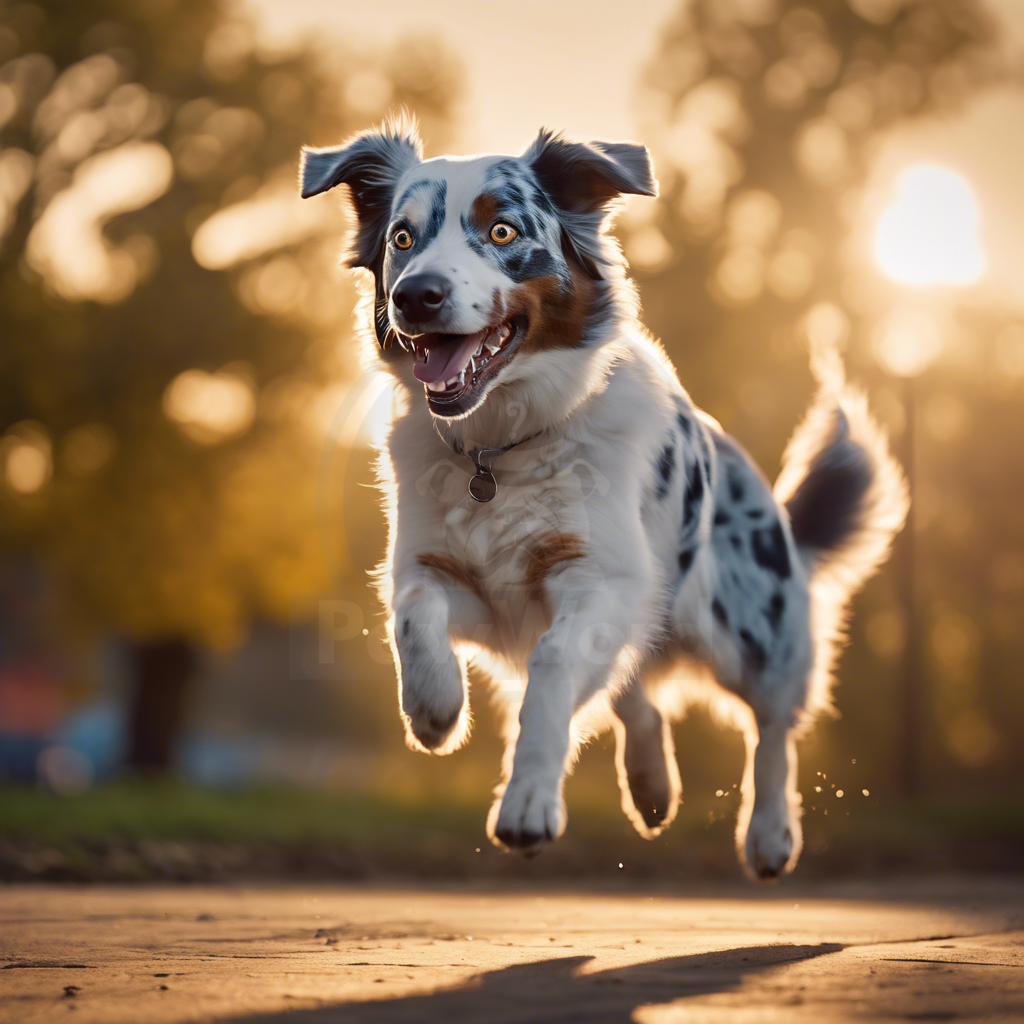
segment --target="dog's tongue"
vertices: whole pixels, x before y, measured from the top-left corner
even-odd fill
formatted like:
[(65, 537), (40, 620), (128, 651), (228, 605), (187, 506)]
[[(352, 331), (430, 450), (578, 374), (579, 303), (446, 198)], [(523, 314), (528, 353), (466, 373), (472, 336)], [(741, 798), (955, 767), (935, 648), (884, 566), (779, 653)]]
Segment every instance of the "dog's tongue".
[(441, 335), (428, 349), (427, 359), (423, 360), (418, 359), (414, 366), (414, 376), (422, 382), (430, 383), (455, 377), (468, 366), (471, 357), (488, 331), (484, 330), (470, 335), (457, 335), (448, 340), (441, 340)]

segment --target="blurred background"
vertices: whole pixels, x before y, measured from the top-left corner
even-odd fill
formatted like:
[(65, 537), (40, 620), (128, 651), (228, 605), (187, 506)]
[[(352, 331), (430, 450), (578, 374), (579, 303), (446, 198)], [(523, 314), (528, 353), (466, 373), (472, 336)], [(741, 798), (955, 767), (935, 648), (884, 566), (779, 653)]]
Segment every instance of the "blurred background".
[(486, 843), (482, 826), (501, 751), (483, 684), (474, 689), (475, 736), (464, 750), (441, 760), (405, 750), (383, 620), (366, 576), (383, 555), (384, 531), (370, 464), (390, 402), (386, 383), (362, 367), (353, 327), (358, 282), (339, 264), (348, 220), (340, 194), (297, 200), (298, 147), (334, 144), (403, 104), (418, 115), (427, 153), (522, 152), (543, 124), (583, 139), (640, 139), (652, 150), (661, 194), (627, 204), (615, 224), (639, 287), (648, 327), (662, 339), (692, 397), (746, 445), (770, 476), (810, 396), (809, 348), (837, 344), (888, 430), (913, 483), (914, 511), (893, 558), (857, 601), (836, 690), (839, 712), (802, 741), (806, 876), (905, 869), (1024, 868), (1024, 531), (1020, 490), (1024, 481), (1024, 9), (1013, 0), (657, 0), (644, 4), (380, 0), (364, 6), (313, 0), (0, 0), (0, 878), (499, 876), (681, 881), (738, 872), (730, 852), (742, 742), (697, 707), (676, 730), (685, 801), (679, 820), (656, 844), (639, 839), (619, 812), (610, 736), (589, 746), (567, 788), (571, 827), (560, 847), (533, 862), (502, 856)]

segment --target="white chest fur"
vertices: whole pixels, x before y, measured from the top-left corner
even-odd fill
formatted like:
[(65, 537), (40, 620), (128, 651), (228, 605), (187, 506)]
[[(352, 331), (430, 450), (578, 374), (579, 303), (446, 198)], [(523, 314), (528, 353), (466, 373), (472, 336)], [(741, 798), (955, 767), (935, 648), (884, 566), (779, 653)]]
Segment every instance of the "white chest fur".
[(476, 575), (482, 588), (492, 595), (529, 584), (531, 560), (537, 548), (557, 537), (569, 537), (583, 550), (592, 541), (592, 529), (587, 510), (591, 499), (607, 494), (611, 484), (595, 466), (584, 445), (561, 438), (538, 446), (497, 456), (490, 464), (498, 487), (493, 500), (482, 504), (468, 494), (468, 482), (473, 473), (471, 460), (464, 458), (447, 477), (438, 499), (442, 525), (442, 551), (463, 563)]

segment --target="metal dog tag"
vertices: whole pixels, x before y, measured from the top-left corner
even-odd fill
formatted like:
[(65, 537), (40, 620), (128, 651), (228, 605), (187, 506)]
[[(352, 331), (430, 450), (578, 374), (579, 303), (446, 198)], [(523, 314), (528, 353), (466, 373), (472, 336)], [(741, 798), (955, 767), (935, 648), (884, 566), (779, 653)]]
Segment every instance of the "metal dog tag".
[(486, 469), (478, 464), (476, 474), (470, 479), (468, 487), (470, 496), (478, 502), (483, 503), (491, 501), (496, 496), (497, 486), (494, 476)]

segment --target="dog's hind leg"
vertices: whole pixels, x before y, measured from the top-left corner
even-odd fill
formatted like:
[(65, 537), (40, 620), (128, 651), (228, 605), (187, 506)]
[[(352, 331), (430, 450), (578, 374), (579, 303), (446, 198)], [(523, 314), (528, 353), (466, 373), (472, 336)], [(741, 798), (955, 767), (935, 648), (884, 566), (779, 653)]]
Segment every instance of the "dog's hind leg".
[(669, 825), (676, 813), (681, 796), (681, 784), (675, 757), (670, 724), (647, 696), (639, 678), (635, 674), (613, 700), (614, 726), (616, 737), (616, 761), (623, 811), (644, 838), (654, 838)]
[(756, 714), (756, 733), (751, 732), (746, 735), (747, 760), (742, 789), (743, 797), (736, 837), (741, 860), (750, 874), (763, 881), (770, 881), (791, 870), (799, 856), (802, 843), (800, 820), (800, 796), (796, 787), (797, 757), (791, 717)]
[(740, 858), (753, 878), (774, 879), (792, 869), (800, 853), (800, 797), (796, 787), (796, 749), (793, 734), (808, 704), (810, 679), (814, 660), (808, 584), (784, 511), (775, 504), (767, 485), (745, 454), (730, 440), (716, 434), (719, 474), (712, 542), (716, 577), (710, 609), (712, 630), (710, 659), (717, 682), (747, 704), (752, 712), (746, 728), (747, 759), (736, 839)]

